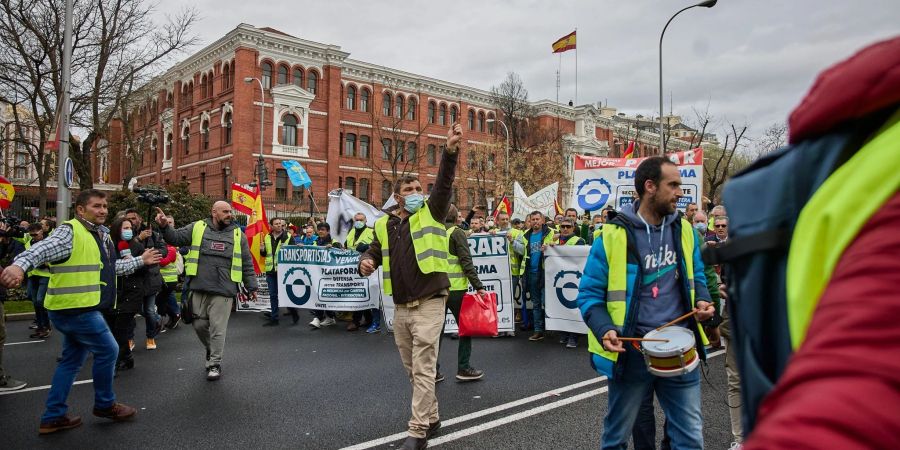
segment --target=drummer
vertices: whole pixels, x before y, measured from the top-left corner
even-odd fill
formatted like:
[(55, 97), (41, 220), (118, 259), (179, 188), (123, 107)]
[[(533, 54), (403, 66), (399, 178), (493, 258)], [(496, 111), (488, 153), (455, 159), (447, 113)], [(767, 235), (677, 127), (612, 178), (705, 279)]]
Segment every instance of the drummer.
[(668, 159), (661, 157), (646, 158), (637, 168), (634, 177), (639, 200), (627, 206), (604, 226), (601, 245), (593, 245), (582, 277), (577, 302), (585, 322), (590, 327), (589, 346), (593, 368), (609, 378), (608, 408), (603, 426), (602, 449), (626, 449), (643, 397), (651, 390), (655, 392), (669, 420), (667, 431), (673, 448), (703, 448), (700, 379), (699, 370), (671, 377), (657, 377), (650, 373), (635, 342), (622, 342), (619, 337), (642, 337), (647, 333), (693, 310), (697, 313), (673, 326), (689, 327), (693, 332), (701, 360), (706, 358), (702, 347), (708, 342), (698, 322), (711, 318), (714, 312), (706, 285), (699, 244), (691, 225), (680, 217), (676, 208), (678, 198), (683, 195), (678, 167)]

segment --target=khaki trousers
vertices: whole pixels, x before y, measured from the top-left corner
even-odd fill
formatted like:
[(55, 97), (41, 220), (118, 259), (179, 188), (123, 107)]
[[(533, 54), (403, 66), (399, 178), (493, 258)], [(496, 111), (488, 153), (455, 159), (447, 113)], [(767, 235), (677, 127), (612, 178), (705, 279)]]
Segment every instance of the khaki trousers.
[(194, 320), (192, 324), (198, 337), (205, 347), (208, 357), (206, 361), (207, 368), (221, 364), (224, 348), (228, 321), (231, 313), (233, 298), (202, 292), (192, 292)]
[(734, 442), (742, 443), (741, 401), (740, 380), (735, 354), (736, 350), (733, 346), (733, 341), (731, 338), (730, 321), (726, 307), (722, 312), (723, 320), (719, 327), (720, 332), (726, 346), (726, 356), (725, 365), (728, 385), (727, 396), (731, 426)]
[(411, 437), (424, 438), (431, 423), (437, 422), (439, 418), (435, 386), (436, 366), (440, 333), (444, 323), (446, 303), (448, 295), (446, 290), (434, 297), (411, 302), (411, 306), (397, 304), (393, 323), (395, 342), (398, 348), (402, 362), (412, 385), (411, 418), (408, 424), (408, 432)]

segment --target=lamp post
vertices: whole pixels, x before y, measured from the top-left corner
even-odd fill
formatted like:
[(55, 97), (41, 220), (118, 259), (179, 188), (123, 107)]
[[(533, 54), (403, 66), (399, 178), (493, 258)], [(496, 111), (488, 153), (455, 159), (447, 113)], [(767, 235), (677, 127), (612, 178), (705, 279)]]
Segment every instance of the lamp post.
[(689, 9), (699, 7), (712, 8), (717, 2), (717, 0), (707, 0), (700, 3), (683, 8), (677, 12), (668, 20), (661, 33), (659, 44), (659, 139), (660, 143), (659, 147), (661, 156), (665, 154), (665, 144), (663, 118), (663, 83), (662, 60), (662, 47), (663, 39), (666, 29), (676, 16)]
[(260, 137), (259, 156), (257, 166), (257, 184), (261, 192), (266, 189), (264, 188), (272, 183), (267, 178), (267, 171), (263, 157), (264, 129), (264, 115), (265, 93), (261, 79), (254, 77), (244, 77), (244, 82), (249, 84), (256, 80), (261, 90), (261, 100), (260, 109), (261, 113), (260, 120)]
[(509, 131), (507, 127), (503, 121), (499, 121), (499, 122), (494, 119), (486, 119), (487, 123), (492, 123), (496, 122), (500, 124), (503, 128), (505, 132), (506, 138), (505, 166), (505, 175), (507, 179), (506, 181), (508, 182), (509, 176), (509, 162), (510, 140), (510, 136)]

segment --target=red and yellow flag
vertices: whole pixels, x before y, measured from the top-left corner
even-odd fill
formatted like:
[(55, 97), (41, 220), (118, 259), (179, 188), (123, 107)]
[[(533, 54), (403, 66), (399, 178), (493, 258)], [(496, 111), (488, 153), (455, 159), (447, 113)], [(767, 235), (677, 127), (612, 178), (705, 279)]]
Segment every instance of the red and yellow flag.
[(627, 159), (631, 159), (634, 158), (635, 141), (630, 141), (628, 146), (623, 155), (623, 158)]
[(0, 208), (4, 209), (9, 208), (10, 204), (14, 197), (15, 193), (15, 189), (11, 182), (4, 177), (0, 176)]
[(558, 215), (564, 215), (565, 211), (561, 205), (558, 199), (556, 199), (554, 204), (555, 210), (555, 214)]
[(236, 210), (248, 215), (252, 214), (255, 205), (256, 197), (256, 193), (245, 188), (238, 184), (234, 183), (232, 186), (232, 205)]
[(492, 215), (495, 220), (497, 216), (501, 213), (505, 213), (511, 216), (512, 212), (512, 207), (511, 203), (509, 199), (505, 194), (498, 203)]
[[(261, 195), (258, 189), (254, 192), (253, 207), (245, 231), (253, 260), (255, 272), (258, 274), (264, 273), (265, 263), (265, 257), (261, 256), (260, 250), (264, 244), (265, 235), (269, 234), (270, 230)], [(274, 255), (269, 255), (269, 257), (274, 257)]]
[(573, 31), (573, 32), (563, 37), (558, 40), (552, 45), (553, 53), (561, 53), (570, 50), (576, 49), (576, 35), (577, 31)]

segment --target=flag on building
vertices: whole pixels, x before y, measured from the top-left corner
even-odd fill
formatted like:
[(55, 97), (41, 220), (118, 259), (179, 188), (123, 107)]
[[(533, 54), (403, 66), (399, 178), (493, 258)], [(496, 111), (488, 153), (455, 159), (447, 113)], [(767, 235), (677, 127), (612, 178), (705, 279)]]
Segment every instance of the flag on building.
[(292, 185), (296, 187), (301, 186), (308, 189), (311, 185), (311, 179), (306, 171), (298, 161), (290, 160), (282, 161), (282, 165), (286, 170)]
[(9, 208), (10, 204), (14, 197), (15, 193), (15, 189), (11, 182), (4, 177), (0, 176), (0, 208), (4, 209)]
[(554, 199), (554, 204), (555, 214), (558, 215), (564, 215), (565, 211), (557, 198), (555, 201)]
[(510, 201), (508, 197), (504, 194), (499, 201), (492, 215), (495, 220), (500, 213), (505, 213), (511, 216), (512, 212), (512, 206)]
[[(261, 256), (260, 250), (263, 246), (265, 237), (270, 231), (269, 224), (266, 216), (261, 194), (258, 189), (254, 193), (253, 208), (249, 218), (245, 231), (253, 261), (255, 271), (258, 275), (264, 273), (265, 261), (265, 257)], [(268, 257), (274, 257), (274, 255), (268, 255)]]
[(552, 45), (553, 53), (561, 53), (570, 50), (576, 49), (576, 31), (573, 32), (563, 37), (558, 40)]
[(253, 191), (248, 190), (239, 184), (235, 183), (232, 186), (232, 198), (231, 205), (238, 211), (248, 215), (252, 214), (255, 204), (257, 194)]
[(632, 139), (632, 141), (630, 141), (628, 146), (626, 150), (622, 156), (626, 159), (631, 159), (635, 157), (634, 152), (635, 147), (635, 143)]

